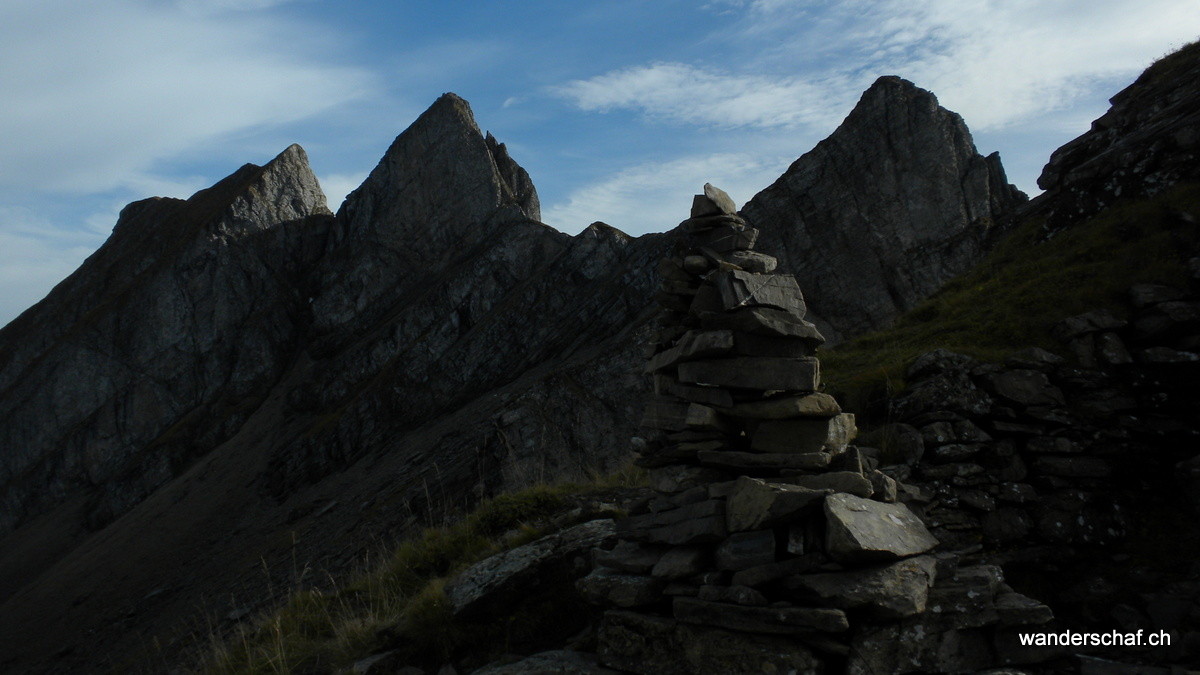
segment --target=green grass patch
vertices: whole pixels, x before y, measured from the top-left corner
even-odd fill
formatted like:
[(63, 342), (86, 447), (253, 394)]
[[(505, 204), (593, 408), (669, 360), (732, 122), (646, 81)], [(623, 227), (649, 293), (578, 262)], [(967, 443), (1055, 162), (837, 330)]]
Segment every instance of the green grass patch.
[(455, 620), (444, 592), (445, 582), (467, 567), (495, 553), (524, 544), (545, 534), (551, 525), (562, 526), (581, 495), (644, 484), (645, 471), (632, 468), (586, 482), (538, 486), (485, 501), (454, 525), (426, 529), (401, 543), (368, 571), (329, 590), (297, 590), (283, 606), (227, 639), (214, 640), (200, 671), (211, 674), (256, 673), (335, 672), (373, 654), (396, 649), (406, 662), (431, 668), (454, 659), (483, 662), (516, 646), (558, 634), (573, 618), (554, 610), (556, 597), (578, 622), (582, 610), (569, 596), (571, 590), (550, 586), (542, 594), (529, 597), (504, 623), (468, 624)]
[(989, 360), (998, 360), (1013, 352), (1033, 345), (1062, 353), (1062, 346), (1051, 336), (1051, 327), (1062, 318), (1105, 307), (1122, 317), (1128, 313), (1127, 290), (1134, 283), (1151, 282), (1181, 285), (1186, 284), (1185, 260), (1196, 252), (1197, 228), (1179, 217), (1179, 211), (1200, 214), (1200, 184), (1187, 182), (1153, 198), (1123, 202), (1044, 241), (1043, 223), (1035, 217), (1020, 223), (975, 269), (945, 286), (938, 293), (899, 318), (892, 326), (820, 353), (827, 389), (842, 400), (844, 406), (871, 416), (885, 408), (881, 404), (904, 388), (903, 372), (916, 356), (939, 347)]

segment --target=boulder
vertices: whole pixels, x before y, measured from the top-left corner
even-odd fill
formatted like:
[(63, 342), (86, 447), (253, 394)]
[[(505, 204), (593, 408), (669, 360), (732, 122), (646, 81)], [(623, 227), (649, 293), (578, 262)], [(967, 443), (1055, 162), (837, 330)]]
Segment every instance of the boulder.
[(472, 566), (453, 579), (446, 587), (446, 594), (456, 617), (470, 618), (483, 616), (494, 610), (503, 610), (512, 602), (525, 594), (556, 566), (566, 565), (573, 568), (572, 559), (578, 556), (589, 556), (591, 550), (613, 540), (616, 531), (612, 520), (600, 519), (574, 526), (547, 536), (530, 543), (492, 556)]
[(886, 560), (916, 555), (932, 549), (938, 542), (928, 531), (920, 520), (903, 504), (889, 504), (877, 502), (847, 494), (834, 494), (825, 499), (826, 525), (826, 551), (836, 560), (846, 563), (856, 563)]
[(718, 273), (714, 280), (726, 312), (749, 307), (766, 307), (784, 311), (802, 320), (806, 310), (800, 289), (793, 275), (771, 275), (732, 270)]
[(932, 556), (926, 555), (905, 559), (885, 566), (840, 572), (794, 576), (787, 579), (784, 586), (800, 600), (815, 598), (830, 606), (848, 610), (859, 610), (872, 617), (880, 619), (895, 619), (919, 614), (925, 611), (928, 592), (936, 577), (936, 562)]
[(767, 482), (759, 479), (742, 476), (738, 478), (727, 500), (726, 509), (727, 528), (731, 532), (754, 530), (777, 523), (789, 521), (805, 510), (818, 504), (826, 492), (793, 485)]

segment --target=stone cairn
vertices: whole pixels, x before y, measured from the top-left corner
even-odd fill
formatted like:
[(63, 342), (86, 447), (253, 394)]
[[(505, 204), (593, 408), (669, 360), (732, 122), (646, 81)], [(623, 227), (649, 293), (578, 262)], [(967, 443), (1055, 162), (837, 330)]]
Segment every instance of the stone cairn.
[(598, 567), (578, 584), (587, 599), (606, 608), (598, 637), (598, 651), (605, 666), (635, 673), (751, 672), (832, 672), (889, 673), (978, 669), (1037, 657), (1017, 654), (1015, 626), (1049, 621), (1051, 610), (1005, 586), (998, 566), (961, 564), (953, 553), (933, 552), (939, 542), (903, 502), (904, 486), (880, 471), (853, 446), (855, 419), (821, 391), (815, 350), (825, 340), (805, 317), (806, 307), (794, 276), (773, 273), (777, 259), (752, 250), (758, 233), (741, 218), (728, 194), (706, 183), (681, 228), (686, 238), (659, 264), (661, 325), (647, 369), (655, 388), (643, 418), (639, 450), (658, 493), (617, 523), (618, 545), (597, 555)]

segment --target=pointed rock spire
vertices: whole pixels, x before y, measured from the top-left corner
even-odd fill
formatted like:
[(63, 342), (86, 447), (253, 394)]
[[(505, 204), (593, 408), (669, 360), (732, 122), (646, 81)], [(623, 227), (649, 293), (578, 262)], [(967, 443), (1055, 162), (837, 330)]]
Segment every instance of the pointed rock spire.
[(980, 257), (992, 226), (1008, 211), (1024, 201), (1024, 195), (1007, 183), (997, 156), (980, 157), (960, 116), (939, 106), (933, 94), (897, 77), (882, 77), (872, 85), (834, 133), (792, 164), (786, 173), (744, 206), (742, 214), (761, 228), (763, 245), (778, 251), (782, 268), (795, 272), (802, 287), (813, 293), (812, 318), (832, 342), (881, 326), (971, 266)]

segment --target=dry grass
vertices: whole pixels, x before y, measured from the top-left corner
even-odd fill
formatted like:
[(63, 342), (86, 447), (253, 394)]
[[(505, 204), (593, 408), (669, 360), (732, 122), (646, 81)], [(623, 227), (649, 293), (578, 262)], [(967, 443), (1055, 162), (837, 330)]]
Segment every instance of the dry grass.
[(545, 534), (550, 521), (571, 509), (573, 496), (642, 484), (645, 472), (632, 468), (587, 482), (539, 486), (487, 500), (455, 525), (430, 528), (405, 541), (370, 570), (342, 584), (330, 584), (330, 590), (296, 590), (284, 605), (224, 640), (210, 635), (212, 645), (200, 670), (208, 674), (258, 673), (337, 672), (372, 654), (395, 650), (408, 662), (426, 667), (476, 654), (480, 660), (502, 652), (514, 634), (552, 631), (556, 617), (539, 609), (515, 616), (505, 626), (464, 624), (453, 617), (443, 589), (447, 581), (462, 570), (492, 554), (527, 543)]

